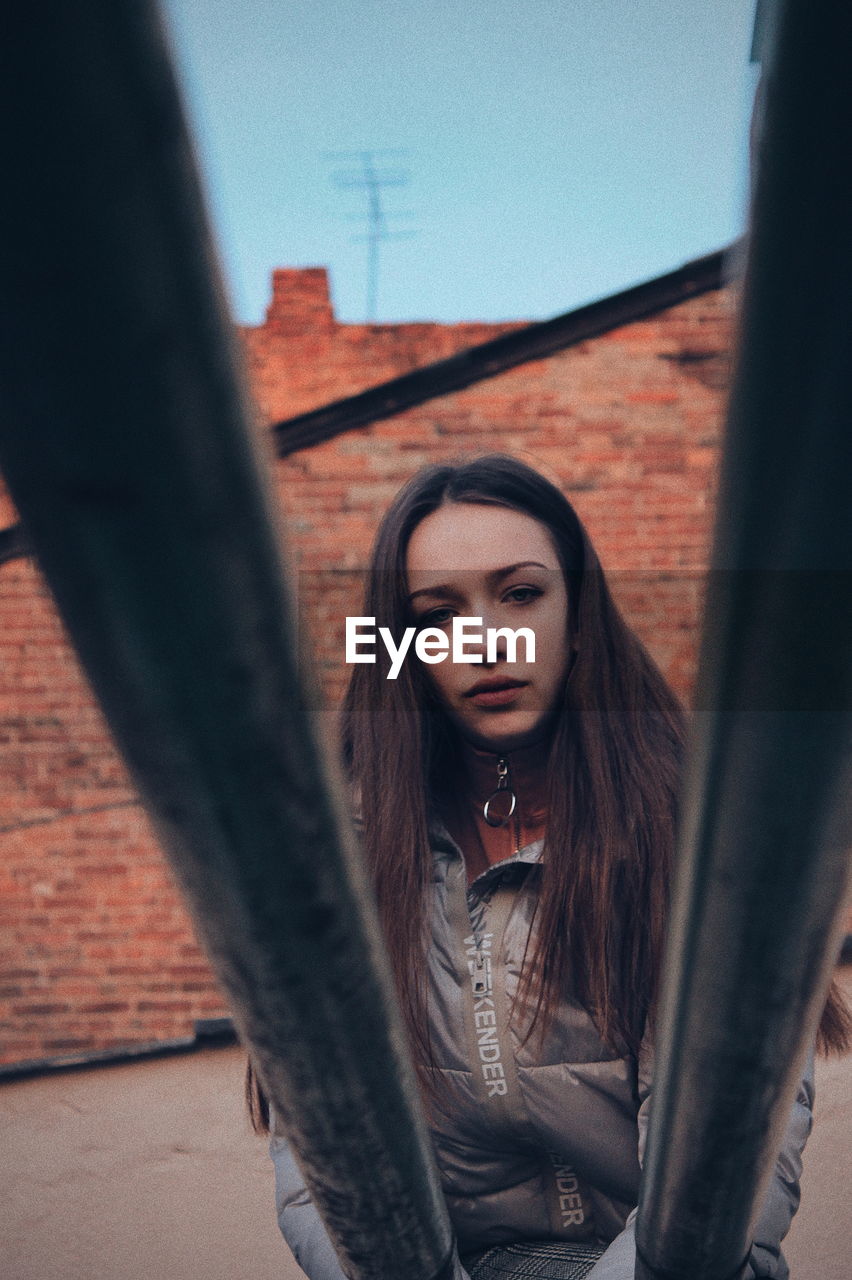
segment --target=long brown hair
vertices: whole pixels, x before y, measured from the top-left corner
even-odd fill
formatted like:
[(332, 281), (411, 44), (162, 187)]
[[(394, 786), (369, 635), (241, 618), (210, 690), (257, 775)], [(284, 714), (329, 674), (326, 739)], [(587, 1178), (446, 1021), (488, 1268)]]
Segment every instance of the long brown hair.
[[(535, 947), (525, 963), (521, 992), (545, 1028), (568, 981), (608, 1043), (637, 1050), (652, 1005), (664, 939), (684, 717), (673, 693), (616, 608), (590, 540), (570, 503), (555, 486), (523, 463), (499, 454), (456, 465), (433, 466), (419, 473), (400, 491), (381, 524), (374, 548), (363, 611), (397, 636), (410, 624), (405, 567), (408, 541), (419, 522), (445, 502), (498, 504), (529, 515), (548, 529), (560, 558), (567, 585), (572, 642), (577, 652), (556, 719), (548, 779), (547, 857), (542, 864)], [(394, 972), (407, 978), (398, 984), (401, 1003), (419, 1058), (429, 1060), (422, 955), (426, 932), (426, 889), (432, 874), (427, 824), (429, 803), (446, 783), (442, 769), (452, 733), (418, 663), (405, 664), (396, 681), (387, 681), (385, 663), (354, 667), (343, 709), (343, 755), (360, 795), (365, 849)]]
[[(684, 735), (684, 713), (675, 695), (615, 605), (591, 541), (571, 504), (555, 486), (524, 463), (503, 455), (490, 455), (456, 465), (435, 465), (420, 471), (397, 495), (378, 529), (367, 580), (363, 612), (398, 639), (413, 621), (407, 601), (406, 554), (411, 533), (424, 518), (446, 502), (498, 505), (529, 515), (548, 529), (560, 558), (568, 590), (570, 642), (577, 650), (556, 717), (548, 777), (546, 857), (542, 862), (535, 947), (525, 960), (520, 996), (543, 1034), (563, 993), (569, 988), (588, 1010), (606, 1044), (636, 1052), (649, 1019), (653, 1017), (665, 937)], [(429, 809), (451, 783), (444, 767), (453, 749), (453, 732), (419, 663), (404, 663), (395, 681), (386, 679), (389, 658), (379, 645), (376, 663), (354, 665), (342, 712), (343, 756), (359, 800), (364, 846), (399, 998), (423, 1080), (428, 1083), (430, 1058), (423, 957), (428, 935), (427, 894), (433, 872), (428, 827)], [(851, 1020), (834, 985), (820, 1027), (820, 1048), (841, 1051), (848, 1046)], [(254, 1119), (264, 1122), (255, 1083), (248, 1090)]]

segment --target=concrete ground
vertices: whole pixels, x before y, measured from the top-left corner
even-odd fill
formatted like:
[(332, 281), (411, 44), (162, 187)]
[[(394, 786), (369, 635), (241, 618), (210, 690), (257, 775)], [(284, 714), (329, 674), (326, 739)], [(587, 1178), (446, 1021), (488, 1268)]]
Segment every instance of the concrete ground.
[[(251, 1135), (242, 1106), (243, 1055), (238, 1049), (213, 1049), (195, 1054), (43, 1077), (0, 1085), (0, 1275), (5, 1280), (297, 1280), (302, 1276), (278, 1233), (273, 1206), (272, 1175), (264, 1141)], [(852, 1055), (844, 1059), (818, 1062), (816, 1124), (806, 1154), (802, 1205), (786, 1244), (792, 1280), (848, 1280), (852, 1270)], [(844, 986), (852, 997), (852, 971), (845, 969)]]

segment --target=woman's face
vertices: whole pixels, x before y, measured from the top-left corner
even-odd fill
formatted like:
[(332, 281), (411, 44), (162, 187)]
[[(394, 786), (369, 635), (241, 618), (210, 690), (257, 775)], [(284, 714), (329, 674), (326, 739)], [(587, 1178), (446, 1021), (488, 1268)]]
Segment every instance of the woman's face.
[(526, 514), (500, 506), (449, 501), (421, 521), (410, 538), (406, 562), (410, 610), (416, 627), (438, 627), (452, 638), (453, 617), (482, 618), (482, 626), (468, 629), (484, 633), (490, 628), (531, 629), (535, 636), (535, 660), (530, 662), (522, 638), (512, 660), (505, 637), (498, 637), (489, 662), (485, 643), (465, 642), (466, 653), (482, 655), (482, 663), (452, 662), (452, 652), (442, 661), (423, 668), (446, 711), (463, 735), (477, 745), (496, 750), (510, 750), (536, 740), (560, 695), (569, 665), (567, 589), (557, 553), (547, 527)]

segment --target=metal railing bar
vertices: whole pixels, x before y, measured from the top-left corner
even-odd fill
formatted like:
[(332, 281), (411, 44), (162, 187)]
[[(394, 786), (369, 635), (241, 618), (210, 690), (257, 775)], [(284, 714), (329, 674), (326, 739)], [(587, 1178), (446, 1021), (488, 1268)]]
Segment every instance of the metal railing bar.
[(744, 290), (740, 348), (735, 366), (700, 665), (692, 758), (682, 807), (681, 862), (660, 1028), (655, 1090), (637, 1229), (640, 1280), (724, 1280), (739, 1273), (787, 1121), (806, 1051), (814, 1037), (839, 947), (852, 831), (852, 516), (852, 385), (848, 355), (852, 347), (852, 126), (846, 104), (852, 37), (852, 10), (829, 0), (789, 0), (781, 14), (777, 50), (767, 87), (766, 113)]
[(0, 49), (2, 170), (16, 182), (0, 213), (0, 466), (70, 635), (151, 815), (234, 1016), (351, 1277), (430, 1280), (443, 1274), (453, 1245), (369, 894), (336, 772), (322, 756), (296, 660), (296, 634), (272, 510), (246, 423), (250, 420), (176, 89), (156, 9), (141, 0), (54, 0), (9, 16)]

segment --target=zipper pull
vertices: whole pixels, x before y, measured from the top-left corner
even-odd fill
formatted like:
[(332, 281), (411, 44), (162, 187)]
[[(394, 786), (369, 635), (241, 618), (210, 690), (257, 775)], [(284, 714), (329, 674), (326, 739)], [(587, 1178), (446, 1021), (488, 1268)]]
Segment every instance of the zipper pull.
[(485, 958), (481, 953), (477, 953), (471, 968), (472, 988), (474, 996), (480, 996), (486, 994), (487, 990), (487, 974)]
[[(483, 817), (488, 825), (495, 828), (506, 826), (509, 822), (516, 809), (517, 797), (509, 784), (508, 775), (508, 764), (505, 758), (499, 757), (497, 763), (497, 787), (484, 803), (483, 810)], [(492, 809), (495, 801), (499, 801), (504, 797), (508, 804), (508, 810), (500, 814), (499, 809), (504, 806), (498, 802), (496, 814)]]

